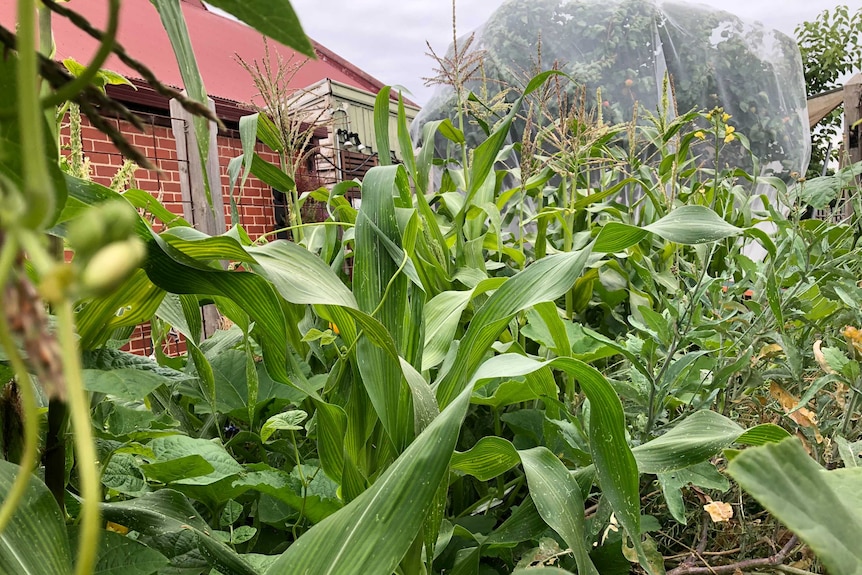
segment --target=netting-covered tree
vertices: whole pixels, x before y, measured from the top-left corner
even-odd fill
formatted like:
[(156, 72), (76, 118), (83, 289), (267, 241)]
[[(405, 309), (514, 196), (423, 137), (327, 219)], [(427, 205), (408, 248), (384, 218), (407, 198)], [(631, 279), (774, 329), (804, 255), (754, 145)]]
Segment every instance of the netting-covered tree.
[[(632, 120), (635, 108), (655, 113), (661, 102), (664, 77), (668, 75), (677, 112), (722, 107), (733, 116), (736, 128), (750, 138), (751, 149), (764, 167), (777, 174), (804, 173), (810, 156), (805, 87), (799, 50), (792, 39), (779, 32), (746, 22), (729, 13), (699, 5), (639, 0), (507, 0), (477, 32), (468, 50), (482, 53), (484, 62), (481, 72), (465, 83), (462, 99), (471, 91), (491, 97), (509, 88), (517, 88), (536, 66), (539, 45), (544, 68), (555, 64), (573, 80), (568, 89), (573, 93), (581, 89), (588, 97), (588, 107), (601, 110), (604, 121), (613, 123)], [(414, 134), (421, 134), (421, 125), (429, 121), (454, 116), (457, 90), (442, 84), (414, 123)], [(722, 162), (749, 167), (746, 151), (738, 149), (734, 154), (724, 154)], [(514, 124), (512, 140), (520, 139), (525, 124)]]

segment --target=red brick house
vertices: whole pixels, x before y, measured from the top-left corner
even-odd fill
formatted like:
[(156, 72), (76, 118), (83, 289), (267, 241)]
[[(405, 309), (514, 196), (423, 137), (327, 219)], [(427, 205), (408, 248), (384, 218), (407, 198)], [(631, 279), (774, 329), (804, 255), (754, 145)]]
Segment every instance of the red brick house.
[[(236, 58), (249, 62), (264, 60), (264, 42), (262, 36), (250, 27), (212, 12), (199, 0), (182, 0), (181, 4), (200, 71), (209, 96), (214, 102), (216, 114), (228, 128), (217, 135), (217, 167), (221, 182), (211, 182), (212, 189), (223, 199), (229, 189), (228, 162), (243, 153), (237, 125), (240, 117), (252, 113), (257, 95), (251, 78)], [(146, 85), (137, 73), (112, 56), (103, 67), (124, 75), (134, 86), (108, 86), (108, 94), (138, 114), (148, 126), (143, 133), (122, 121), (116, 120), (119, 129), (159, 170), (138, 169), (134, 176), (135, 186), (153, 194), (171, 211), (198, 225), (189, 193), (189, 146), (184, 135), (191, 130), (187, 121), (172, 117), (170, 102)], [(183, 85), (172, 49), (157, 12), (148, 0), (124, 0), (121, 7), (118, 40), (130, 55), (147, 65), (163, 83), (178, 88)], [(303, 65), (292, 80), (297, 90), (323, 82), (371, 96), (384, 85), (354, 65), (313, 41), (318, 58)], [(252, 239), (271, 232), (276, 228), (276, 207), (271, 188), (251, 177), (238, 201), (240, 221)], [(85, 121), (82, 126), (83, 152), (89, 160), (94, 181), (107, 185), (123, 163), (123, 158), (107, 137)], [(56, 60), (71, 58), (85, 64), (97, 48), (97, 42), (63, 18), (54, 17)], [(66, 6), (86, 17), (96, 28), (104, 29), (107, 19), (105, 3), (91, 0), (71, 0)], [(349, 150), (339, 150), (334, 127), (317, 129), (311, 145), (343, 154)], [(319, 167), (337, 164), (326, 158), (327, 162), (310, 162), (304, 180), (316, 186), (344, 178), (333, 172), (323, 181), (314, 173)], [(0, 2), (0, 20), (7, 28), (14, 29), (16, 2)], [(269, 53), (297, 63), (305, 58), (274, 42), (269, 42)], [(152, 350), (148, 332), (133, 336), (133, 351), (149, 354)], [(259, 145), (258, 153), (265, 159), (277, 164), (277, 157)], [(224, 229), (230, 224), (228, 201), (223, 200)], [(374, 138), (369, 133), (362, 138)], [(369, 167), (377, 162), (365, 162)]]

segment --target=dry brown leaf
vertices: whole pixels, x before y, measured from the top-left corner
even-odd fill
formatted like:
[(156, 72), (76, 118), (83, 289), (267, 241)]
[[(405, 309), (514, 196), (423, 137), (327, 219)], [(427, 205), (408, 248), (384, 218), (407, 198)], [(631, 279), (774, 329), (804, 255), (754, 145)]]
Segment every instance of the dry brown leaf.
[(784, 389), (777, 383), (773, 381), (770, 385), (770, 394), (781, 406), (784, 411), (794, 422), (803, 427), (811, 428), (814, 432), (817, 443), (821, 443), (823, 438), (819, 431), (817, 424), (817, 417), (812, 411), (805, 407), (800, 407), (798, 410), (791, 412), (799, 402), (799, 399)]
[(842, 382), (836, 382), (836, 390), (833, 394), (837, 405), (841, 410), (845, 410), (846, 400), (846, 396), (850, 389), (848, 385)]
[(862, 330), (852, 326), (845, 326), (841, 331), (841, 333), (856, 352), (857, 354), (862, 355)]
[(725, 522), (730, 520), (733, 516), (733, 509), (731, 505), (727, 503), (719, 501), (713, 501), (703, 506), (703, 508), (710, 516), (713, 522)]
[(751, 364), (752, 362), (752, 366), (762, 359), (767, 358), (765, 359), (771, 358), (777, 356), (783, 352), (783, 348), (778, 344), (770, 344), (764, 346), (760, 349), (759, 353), (752, 357)]

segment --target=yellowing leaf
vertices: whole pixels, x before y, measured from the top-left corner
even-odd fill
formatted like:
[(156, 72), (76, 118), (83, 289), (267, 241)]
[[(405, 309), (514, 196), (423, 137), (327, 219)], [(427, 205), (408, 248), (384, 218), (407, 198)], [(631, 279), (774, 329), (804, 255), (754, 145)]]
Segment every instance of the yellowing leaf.
[(770, 383), (770, 395), (780, 404), (782, 408), (794, 422), (801, 426), (810, 428), (814, 431), (816, 440), (819, 444), (824, 440), (818, 429), (816, 415), (810, 410), (804, 407), (801, 407), (795, 411), (792, 410), (799, 404), (799, 399), (784, 389), (776, 382)]
[(858, 354), (862, 355), (862, 330), (859, 329), (852, 326), (845, 326), (841, 331), (841, 333), (856, 352)]
[(753, 365), (762, 359), (768, 359), (777, 356), (783, 352), (783, 348), (778, 344), (770, 344), (762, 347), (758, 354), (753, 357), (751, 361)]
[(725, 522), (730, 520), (733, 516), (733, 511), (732, 506), (727, 503), (719, 501), (713, 501), (703, 506), (704, 510), (708, 512), (713, 522)]

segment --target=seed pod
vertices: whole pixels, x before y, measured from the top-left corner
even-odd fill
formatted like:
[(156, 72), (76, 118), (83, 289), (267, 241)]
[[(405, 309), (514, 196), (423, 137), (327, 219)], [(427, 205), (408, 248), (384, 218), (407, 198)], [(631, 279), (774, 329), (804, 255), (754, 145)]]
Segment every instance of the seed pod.
[(80, 259), (85, 261), (102, 247), (112, 243), (125, 240), (134, 234), (134, 227), (137, 221), (137, 214), (134, 208), (127, 202), (123, 200), (113, 200), (90, 208), (80, 217), (75, 220), (69, 225), (67, 237), (70, 245)]
[(129, 239), (111, 243), (99, 250), (88, 262), (81, 276), (83, 287), (95, 295), (102, 295), (116, 288), (129, 278), (146, 256), (146, 245), (137, 236)]

